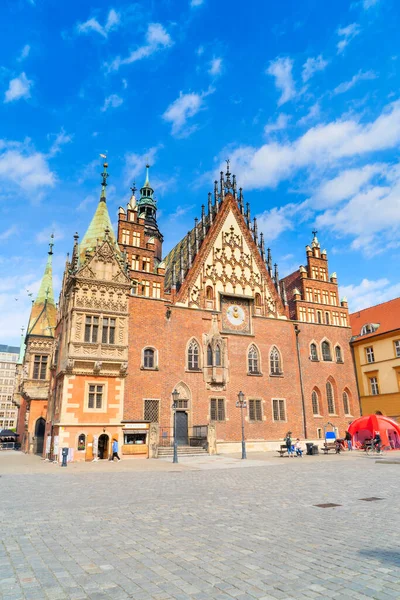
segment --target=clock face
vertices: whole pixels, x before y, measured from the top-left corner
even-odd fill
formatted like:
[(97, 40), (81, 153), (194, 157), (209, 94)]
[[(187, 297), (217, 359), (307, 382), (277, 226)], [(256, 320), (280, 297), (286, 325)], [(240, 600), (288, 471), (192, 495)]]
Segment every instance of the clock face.
[(222, 297), (221, 301), (222, 323), (224, 332), (247, 334), (251, 332), (250, 317), (249, 302), (244, 299), (236, 299), (228, 296), (226, 297)]
[(226, 314), (227, 314), (227, 318), (230, 323), (235, 326), (239, 326), (242, 325), (245, 319), (245, 313), (242, 307), (237, 305), (238, 304), (230, 304), (232, 305), (228, 306)]

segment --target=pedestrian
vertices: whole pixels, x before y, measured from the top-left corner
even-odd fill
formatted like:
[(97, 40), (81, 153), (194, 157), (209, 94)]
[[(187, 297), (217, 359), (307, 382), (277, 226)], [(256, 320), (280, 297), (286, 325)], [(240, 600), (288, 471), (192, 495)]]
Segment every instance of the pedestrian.
[(348, 451), (351, 451), (352, 449), (352, 437), (348, 430), (347, 430), (345, 434), (345, 440), (347, 443)]
[(303, 450), (301, 447), (300, 439), (298, 438), (297, 438), (295, 443), (294, 446), (295, 451), (297, 456), (303, 457)]
[(290, 457), (294, 457), (294, 453), (291, 436), (292, 431), (288, 431), (285, 438), (285, 442), (287, 450), (288, 456)]
[(118, 441), (115, 439), (114, 438), (112, 445), (112, 461), (114, 461), (114, 458), (117, 458), (119, 462), (120, 461), (120, 457), (118, 455)]

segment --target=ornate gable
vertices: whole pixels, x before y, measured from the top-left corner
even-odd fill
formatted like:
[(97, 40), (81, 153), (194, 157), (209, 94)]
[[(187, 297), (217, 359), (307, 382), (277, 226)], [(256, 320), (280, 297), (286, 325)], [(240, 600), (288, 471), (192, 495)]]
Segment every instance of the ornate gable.
[(106, 281), (124, 284), (130, 284), (129, 276), (124, 272), (112, 242), (105, 240), (97, 247), (92, 256), (89, 257), (81, 268), (77, 271), (76, 276), (80, 278), (106, 282)]
[(212, 225), (206, 235), (199, 252), (195, 257), (192, 266), (187, 275), (175, 298), (175, 303), (191, 307), (220, 309), (220, 294), (235, 295), (254, 299), (256, 305), (262, 309), (258, 314), (263, 314), (267, 316), (284, 316), (286, 312), (280, 297), (269, 274), (264, 262), (232, 194), (227, 194), (221, 207)]

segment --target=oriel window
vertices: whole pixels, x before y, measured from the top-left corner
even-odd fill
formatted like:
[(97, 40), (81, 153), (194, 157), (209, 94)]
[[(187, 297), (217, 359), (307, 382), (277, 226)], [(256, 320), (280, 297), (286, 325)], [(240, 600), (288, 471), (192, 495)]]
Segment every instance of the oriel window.
[(85, 342), (97, 343), (98, 337), (99, 317), (91, 316), (86, 316), (85, 325)]
[(114, 344), (115, 342), (115, 326), (116, 320), (113, 318), (103, 318), (102, 337), (102, 343), (105, 344)]
[(33, 379), (43, 380), (46, 379), (47, 369), (48, 356), (40, 355), (35, 355), (34, 360), (33, 375)]

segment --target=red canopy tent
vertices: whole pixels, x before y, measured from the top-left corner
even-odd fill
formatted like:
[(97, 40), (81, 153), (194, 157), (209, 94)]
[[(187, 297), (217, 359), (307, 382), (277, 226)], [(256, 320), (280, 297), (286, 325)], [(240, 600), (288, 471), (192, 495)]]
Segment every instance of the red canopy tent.
[(366, 439), (375, 437), (375, 432), (379, 431), (380, 433), (383, 445), (391, 446), (396, 448), (400, 448), (400, 424), (397, 422), (383, 415), (371, 414), (373, 415), (362, 416), (351, 423), (348, 429), (349, 432), (352, 436), (354, 442), (359, 442), (363, 443)]

